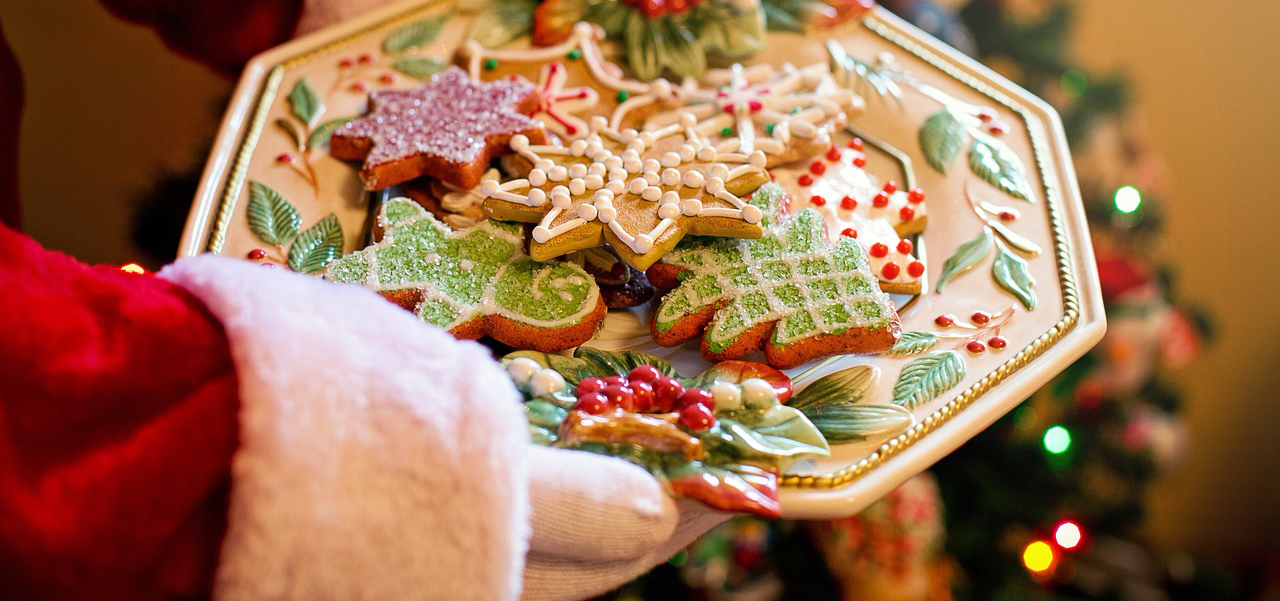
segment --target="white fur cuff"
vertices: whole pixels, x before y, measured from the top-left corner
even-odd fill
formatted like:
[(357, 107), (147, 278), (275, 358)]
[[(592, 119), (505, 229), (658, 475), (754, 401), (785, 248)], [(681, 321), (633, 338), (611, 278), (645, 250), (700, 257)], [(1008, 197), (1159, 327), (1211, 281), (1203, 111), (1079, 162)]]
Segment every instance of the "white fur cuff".
[(528, 432), (516, 392), (482, 346), (458, 341), (367, 291), (226, 259), (203, 257), (181, 261), (160, 274), (199, 296), (225, 326), (240, 380), (242, 442), (233, 462), (232, 506), (215, 587), (215, 598), (221, 600), (509, 600), (518, 597), (529, 522), (525, 448)]

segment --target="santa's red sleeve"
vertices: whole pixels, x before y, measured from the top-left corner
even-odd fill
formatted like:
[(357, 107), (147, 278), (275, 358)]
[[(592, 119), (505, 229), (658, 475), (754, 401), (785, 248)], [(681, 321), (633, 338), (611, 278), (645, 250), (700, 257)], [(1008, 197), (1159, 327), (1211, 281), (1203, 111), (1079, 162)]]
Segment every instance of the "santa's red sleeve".
[(474, 343), (459, 342), (365, 290), (212, 256), (183, 260), (154, 277), (80, 265), (0, 226), (0, 598), (7, 599), (394, 599), (514, 599), (518, 592), (528, 526), (525, 423), (517, 395), (487, 351)]

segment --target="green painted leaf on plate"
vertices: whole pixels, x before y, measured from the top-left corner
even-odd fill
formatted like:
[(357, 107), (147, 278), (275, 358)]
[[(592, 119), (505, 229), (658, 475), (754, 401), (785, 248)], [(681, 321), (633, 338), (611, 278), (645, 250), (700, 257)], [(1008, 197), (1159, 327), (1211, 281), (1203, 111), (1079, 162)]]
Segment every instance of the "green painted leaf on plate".
[(288, 96), (292, 114), (309, 127), (323, 114), (325, 108), (321, 98), (307, 82), (305, 78), (300, 78)]
[(555, 431), (559, 428), (564, 419), (567, 415), (568, 411), (551, 403), (541, 400), (532, 400), (525, 403), (527, 420), (531, 424)]
[(950, 166), (960, 151), (965, 137), (965, 128), (956, 116), (950, 111), (945, 109), (929, 116), (918, 132), (919, 143), (927, 162), (936, 170), (941, 173), (946, 174)]
[(938, 336), (930, 332), (922, 331), (913, 331), (903, 333), (902, 337), (896, 345), (885, 354), (894, 357), (903, 357), (917, 355), (932, 349), (938, 342)]
[(586, 359), (598, 365), (604, 375), (598, 377), (606, 377), (618, 375), (627, 376), (631, 370), (639, 366), (646, 365), (655, 366), (664, 376), (677, 377), (677, 372), (668, 361), (651, 355), (632, 351), (623, 351), (619, 352), (603, 351), (584, 346), (577, 349), (574, 354), (576, 358)]
[(893, 388), (893, 403), (912, 410), (921, 404), (929, 402), (945, 391), (953, 387), (964, 377), (966, 370), (963, 358), (955, 351), (943, 351), (926, 355), (910, 362), (903, 368)]
[(764, 412), (753, 412), (749, 410), (739, 411), (735, 420), (763, 435), (776, 438), (783, 438), (825, 450), (827, 446), (826, 442), (819, 432), (801, 411), (789, 406), (779, 404)]
[(354, 119), (349, 117), (330, 120), (316, 127), (308, 139), (308, 148), (320, 148), (327, 147), (334, 131)]
[(1036, 296), (1033, 289), (1036, 280), (1029, 273), (1027, 263), (1001, 246), (992, 265), (992, 275), (998, 285), (1014, 296), (1029, 310), (1034, 310), (1036, 302)]
[[(727, 417), (720, 417), (716, 425), (709, 431), (699, 434), (699, 438), (708, 446), (708, 456), (730, 457), (740, 461), (766, 461), (783, 471), (793, 462), (803, 459), (826, 457), (829, 453), (824, 440), (821, 446), (783, 436), (775, 436), (758, 432), (753, 428)], [(795, 411), (793, 419), (798, 418), (821, 440), (821, 435), (802, 413)]]
[(406, 57), (395, 60), (391, 65), (394, 70), (412, 78), (425, 81), (448, 67), (446, 63), (437, 58), (431, 57)]
[(280, 118), (275, 120), (274, 124), (287, 135), (288, 135), (298, 150), (305, 150), (304, 141), (302, 134), (293, 123), (284, 118)]
[(301, 220), (298, 211), (281, 195), (273, 189), (257, 181), (251, 181), (249, 202), (246, 209), (248, 225), (255, 236), (264, 243), (273, 246), (282, 246), (297, 237), (301, 224)]
[(913, 417), (910, 411), (898, 405), (875, 404), (877, 405), (852, 405), (810, 408), (805, 410), (805, 414), (831, 444), (841, 444), (862, 441), (880, 441), (897, 435), (907, 430), (913, 422)]
[(998, 222), (994, 222), (987, 223), (1002, 239), (1012, 247), (1031, 256), (1038, 256), (1042, 251), (1040, 247), (1026, 238), (1014, 232), (1006, 226)]
[(395, 31), (383, 41), (383, 50), (388, 54), (399, 54), (422, 46), (430, 43), (436, 39), (448, 17), (447, 15), (438, 17), (425, 19), (407, 25)]
[(997, 139), (985, 136), (981, 138), (975, 138), (969, 152), (969, 163), (972, 171), (985, 181), (1014, 197), (1034, 202), (1025, 170), (1021, 160), (1008, 145)]
[(878, 368), (862, 365), (829, 374), (809, 384), (795, 395), (788, 406), (807, 411), (814, 408), (856, 403), (863, 399), (872, 384), (878, 376)]
[(301, 273), (312, 273), (322, 269), (341, 254), (344, 241), (341, 226), (335, 214), (331, 214), (300, 234), (290, 249), (288, 255), (289, 268)]
[(529, 34), (532, 29), (532, 17), (539, 4), (536, 0), (504, 0), (500, 2), (494, 2), (485, 10), (478, 15), (472, 25), (470, 37), (488, 49), (503, 46), (518, 38)]
[(993, 238), (988, 228), (984, 226), (977, 237), (960, 245), (954, 254), (945, 261), (936, 286), (936, 292), (941, 293), (945, 285), (956, 277), (971, 269), (987, 257), (993, 245)]

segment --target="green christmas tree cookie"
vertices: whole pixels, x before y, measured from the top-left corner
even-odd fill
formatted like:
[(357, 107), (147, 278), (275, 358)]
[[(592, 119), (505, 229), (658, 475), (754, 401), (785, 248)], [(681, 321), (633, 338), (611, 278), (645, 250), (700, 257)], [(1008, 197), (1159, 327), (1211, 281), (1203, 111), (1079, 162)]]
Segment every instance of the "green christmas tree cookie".
[[(880, 290), (861, 246), (852, 237), (829, 243), (821, 214), (808, 208), (787, 219), (766, 219), (761, 240), (696, 239), (676, 248), (648, 271), (649, 278), (657, 287), (671, 290), (661, 301), (650, 326), (655, 342), (670, 347), (702, 335), (701, 353), (710, 361), (740, 358), (761, 349), (770, 365), (787, 369), (824, 356), (851, 353), (877, 353), (891, 348), (902, 335), (898, 317), (887, 295)], [(761, 188), (751, 199), (767, 215), (776, 215), (786, 191), (771, 183)]]
[(488, 336), (516, 348), (553, 352), (575, 347), (592, 337), (607, 311), (593, 278), (576, 265), (560, 262), (536, 263), (523, 250), (521, 226), (489, 220), (461, 231), (452, 231), (414, 202), (402, 197), (385, 202), (377, 220), (385, 233), (383, 241), (332, 262), (324, 274), (328, 280), (362, 285), (374, 290), (432, 324), (445, 328), (457, 338), (473, 339)]

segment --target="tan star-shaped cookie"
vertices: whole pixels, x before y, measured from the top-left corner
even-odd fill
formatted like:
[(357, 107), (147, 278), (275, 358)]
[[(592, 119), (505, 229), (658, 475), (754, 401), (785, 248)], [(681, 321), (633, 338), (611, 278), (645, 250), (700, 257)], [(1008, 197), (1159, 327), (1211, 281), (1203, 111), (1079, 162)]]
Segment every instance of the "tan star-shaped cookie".
[(696, 132), (696, 120), (690, 115), (678, 123), (651, 132), (619, 131), (609, 128), (603, 118), (592, 119), (590, 135), (567, 146), (532, 145), (527, 138), (516, 136), (510, 146), (530, 167), (526, 177), (504, 183), (490, 182), (481, 186), (486, 198), (483, 209), (494, 219), (534, 223), (530, 255), (536, 260), (546, 260), (569, 252), (610, 244), (622, 260), (640, 271), (648, 268), (686, 235), (759, 238), (761, 211), (741, 199), (769, 181), (763, 152), (749, 154), (720, 152)]

